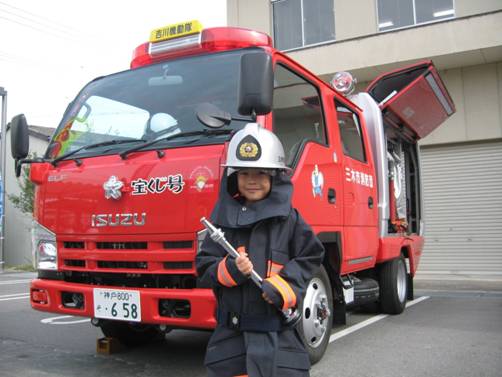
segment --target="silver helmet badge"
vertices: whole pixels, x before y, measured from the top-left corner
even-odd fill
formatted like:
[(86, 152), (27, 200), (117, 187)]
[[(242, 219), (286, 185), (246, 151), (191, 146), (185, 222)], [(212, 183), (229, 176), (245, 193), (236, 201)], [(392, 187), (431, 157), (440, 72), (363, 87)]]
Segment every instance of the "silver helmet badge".
[(105, 198), (108, 199), (112, 198), (116, 200), (120, 199), (120, 198), (122, 194), (121, 189), (124, 185), (125, 184), (121, 181), (115, 176), (110, 176), (110, 177), (103, 185), (103, 186), (105, 193)]

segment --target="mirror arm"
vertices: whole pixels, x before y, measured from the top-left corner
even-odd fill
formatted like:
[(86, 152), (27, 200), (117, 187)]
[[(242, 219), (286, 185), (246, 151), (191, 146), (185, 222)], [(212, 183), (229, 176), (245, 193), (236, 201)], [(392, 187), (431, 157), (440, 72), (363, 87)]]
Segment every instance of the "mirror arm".
[(21, 175), (21, 169), (23, 164), (41, 163), (48, 162), (48, 160), (46, 160), (40, 157), (33, 159), (15, 159), (15, 174), (17, 178)]

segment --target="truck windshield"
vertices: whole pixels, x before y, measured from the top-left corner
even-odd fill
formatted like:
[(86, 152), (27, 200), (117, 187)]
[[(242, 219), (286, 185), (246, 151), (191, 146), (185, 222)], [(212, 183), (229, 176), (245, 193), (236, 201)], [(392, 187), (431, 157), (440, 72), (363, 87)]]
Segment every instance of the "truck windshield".
[[(229, 52), (185, 58), (118, 73), (95, 80), (87, 85), (70, 105), (47, 150), (46, 158), (54, 159), (74, 151), (73, 156), (85, 157), (99, 155), (117, 153), (126, 148), (130, 148), (132, 144), (119, 141), (126, 140), (146, 142), (158, 139), (166, 139), (153, 144), (151, 148), (222, 143), (229, 137), (229, 133), (222, 133), (216, 136), (203, 133), (194, 142), (194, 138), (171, 138), (167, 136), (204, 130), (205, 126), (196, 119), (196, 108), (202, 104), (209, 103), (233, 115), (237, 115), (237, 105), (240, 56), (248, 50), (238, 50)], [(233, 122), (224, 128), (229, 130), (243, 127), (244, 122)], [(92, 148), (81, 148), (87, 145), (103, 143), (102, 147)], [(112, 143), (104, 143), (112, 140), (117, 141)]]

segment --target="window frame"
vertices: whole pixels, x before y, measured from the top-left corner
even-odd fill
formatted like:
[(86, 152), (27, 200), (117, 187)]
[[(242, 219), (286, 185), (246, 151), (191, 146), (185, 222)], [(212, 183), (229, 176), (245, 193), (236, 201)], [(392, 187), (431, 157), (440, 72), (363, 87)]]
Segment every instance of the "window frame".
[[(328, 131), (328, 126), (326, 122), (326, 116), (323, 96), (321, 87), (317, 85), (303, 73), (296, 69), (285, 60), (279, 58), (274, 61), (274, 74), (275, 74), (277, 67), (280, 66), (290, 72), (290, 73), (299, 77), (312, 86), (317, 93), (319, 100), (321, 117), (323, 124), (323, 129), (325, 144), (316, 139), (308, 138), (303, 138), (300, 143), (293, 160), (292, 160), (290, 168), (294, 170), (299, 162), (299, 158), (302, 154), (306, 145), (310, 142), (314, 143), (327, 148), (330, 148), (330, 134)], [(272, 105), (272, 110), (270, 116), (273, 131), (275, 132), (275, 115), (274, 108)]]
[(383, 33), (406, 29), (415, 27), (420, 26), (442, 22), (454, 19), (456, 18), (456, 0), (452, 0), (452, 7), (454, 11), (453, 15), (449, 17), (442, 18), (437, 20), (433, 20), (422, 22), (417, 22), (416, 1), (418, 0), (408, 0), (412, 2), (413, 14), (413, 23), (408, 25), (391, 28), (384, 30), (380, 30), (380, 26), (379, 4), (380, 0), (376, 0), (374, 4), (375, 4), (375, 13), (377, 17), (376, 21), (377, 29), (377, 33)]
[[(334, 108), (334, 112), (336, 116), (336, 122), (337, 130), (339, 137), (341, 152), (344, 158), (349, 158), (360, 163), (365, 165), (370, 166), (370, 156), (368, 152), (368, 145), (365, 140), (368, 140), (366, 136), (366, 124), (363, 128), (363, 119), (362, 114), (355, 109), (352, 105), (342, 100), (337, 96), (332, 97), (332, 103)], [(337, 107), (340, 105), (348, 109), (351, 113), (357, 117), (362, 148), (363, 149), (364, 161), (358, 159), (344, 152), (344, 144), (340, 125), (339, 120)]]
[[(302, 45), (282, 50), (281, 51), (289, 52), (308, 47), (313, 47), (332, 43), (336, 40), (336, 36), (335, 11), (335, 0), (332, 0), (333, 4), (333, 29), (334, 35), (333, 39), (323, 41), (310, 44), (305, 44), (305, 40), (304, 9), (304, 0), (300, 0), (300, 14), (302, 22), (301, 23), (301, 33)], [(271, 8), (271, 23), (272, 39), (275, 46), (275, 13), (273, 4), (289, 0), (270, 0)]]

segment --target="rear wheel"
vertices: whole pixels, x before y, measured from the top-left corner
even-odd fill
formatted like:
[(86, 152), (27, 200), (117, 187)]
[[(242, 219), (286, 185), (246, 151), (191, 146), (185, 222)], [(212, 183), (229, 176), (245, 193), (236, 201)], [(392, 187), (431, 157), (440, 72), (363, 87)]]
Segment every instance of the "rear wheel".
[(407, 274), (405, 261), (402, 255), (401, 257), (394, 259), (383, 264), (380, 271), (380, 308), (383, 313), (390, 314), (398, 314), (402, 313), (405, 307), (407, 298)]
[(158, 329), (158, 327), (153, 325), (139, 324), (117, 321), (103, 321), (100, 325), (102, 332), (106, 337), (115, 338), (119, 340), (123, 344), (130, 347), (139, 346), (161, 338), (161, 333)]
[(309, 355), (312, 365), (321, 359), (328, 345), (331, 330), (333, 307), (333, 300), (330, 282), (327, 274), (323, 266), (317, 272), (310, 281), (304, 298), (302, 310), (302, 319), (299, 325), (299, 331)]

